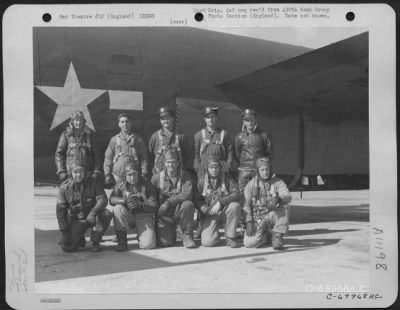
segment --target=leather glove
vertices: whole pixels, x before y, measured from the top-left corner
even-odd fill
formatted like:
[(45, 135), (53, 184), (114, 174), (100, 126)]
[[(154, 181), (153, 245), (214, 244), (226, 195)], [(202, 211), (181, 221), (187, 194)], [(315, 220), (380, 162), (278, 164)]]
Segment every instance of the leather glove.
[(80, 202), (77, 202), (73, 204), (71, 208), (71, 212), (78, 220), (85, 221), (85, 216), (83, 212), (82, 211), (82, 206)]
[(115, 184), (115, 182), (114, 177), (110, 174), (109, 174), (105, 176), (105, 185), (111, 187)]
[(166, 215), (168, 210), (170, 206), (169, 202), (167, 201), (166, 201), (159, 207), (158, 214), (161, 217)]
[(206, 203), (206, 204), (210, 206), (212, 201), (212, 197), (209, 195), (207, 195), (204, 199)]
[(279, 205), (279, 197), (275, 196), (271, 198), (266, 201), (266, 206), (269, 212), (272, 211), (276, 210), (276, 209)]
[(138, 199), (135, 197), (128, 197), (126, 201), (126, 204), (129, 210), (131, 211), (135, 211), (139, 206)]
[(65, 181), (68, 177), (66, 172), (62, 172), (60, 173), (59, 174), (59, 178), (61, 182)]
[(75, 214), (79, 214), (77, 213), (81, 212), (81, 203), (79, 202), (74, 203), (71, 207), (71, 212)]
[(86, 218), (86, 222), (89, 227), (92, 227), (96, 225), (96, 216), (93, 214), (89, 214)]
[(208, 214), (210, 215), (214, 215), (218, 214), (218, 213), (221, 209), (221, 205), (219, 201), (218, 201), (208, 210)]
[(254, 235), (256, 232), (256, 227), (254, 222), (247, 222), (246, 225), (246, 235), (250, 237)]

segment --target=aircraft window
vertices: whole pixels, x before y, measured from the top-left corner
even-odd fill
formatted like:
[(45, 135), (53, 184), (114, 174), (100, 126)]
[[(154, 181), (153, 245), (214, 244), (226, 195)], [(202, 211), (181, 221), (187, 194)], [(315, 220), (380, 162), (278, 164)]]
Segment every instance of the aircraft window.
[(135, 58), (134, 56), (126, 55), (118, 55), (114, 54), (116, 55), (112, 55), (112, 63), (115, 64), (123, 64), (134, 65), (135, 63)]

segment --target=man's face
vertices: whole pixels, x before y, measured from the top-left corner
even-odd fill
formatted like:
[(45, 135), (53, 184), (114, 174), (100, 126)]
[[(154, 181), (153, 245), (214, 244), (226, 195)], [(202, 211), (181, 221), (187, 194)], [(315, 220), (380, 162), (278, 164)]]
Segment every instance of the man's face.
[(73, 180), (77, 183), (81, 183), (84, 179), (84, 168), (82, 167), (76, 167), (78, 168), (74, 168), (71, 173), (72, 175)]
[(130, 131), (131, 127), (131, 125), (130, 120), (126, 117), (121, 117), (119, 120), (119, 127), (121, 130), (121, 131), (125, 133)]
[(84, 124), (84, 120), (81, 118), (75, 118), (77, 119), (73, 119), (72, 124), (74, 128), (74, 129), (78, 129), (79, 130), (83, 128)]
[(218, 117), (215, 113), (210, 113), (204, 117), (206, 125), (209, 127), (214, 127), (216, 125)]
[(217, 178), (220, 172), (220, 166), (216, 164), (214, 165), (212, 165), (208, 167), (208, 172), (212, 179), (213, 178)]
[(173, 128), (174, 123), (174, 119), (171, 115), (167, 115), (160, 118), (160, 121), (162, 128), (170, 130)]
[(138, 179), (139, 175), (137, 171), (129, 171), (126, 175), (126, 180), (129, 184), (134, 185), (136, 185), (138, 183)]
[(247, 129), (252, 130), (253, 130), (256, 124), (256, 118), (252, 117), (250, 117), (248, 118), (244, 120), (243, 119), (244, 125), (245, 125)]
[(259, 168), (259, 174), (261, 178), (261, 179), (265, 180), (269, 179), (270, 175), (270, 167), (266, 165), (264, 165)]
[(177, 162), (175, 159), (168, 159), (165, 163), (165, 164), (168, 174), (172, 174), (172, 175), (176, 174), (177, 170), (178, 163)]

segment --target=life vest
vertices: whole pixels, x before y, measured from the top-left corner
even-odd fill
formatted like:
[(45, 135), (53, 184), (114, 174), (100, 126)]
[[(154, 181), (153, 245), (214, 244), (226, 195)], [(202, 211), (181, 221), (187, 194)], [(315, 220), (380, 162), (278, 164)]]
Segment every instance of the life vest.
[(165, 187), (165, 183), (166, 171), (164, 170), (162, 170), (159, 175), (160, 179), (159, 180), (160, 188), (159, 192), (160, 204), (161, 202), (164, 194), (169, 195), (173, 194), (174, 195), (175, 195), (181, 192), (182, 188), (182, 176), (180, 175), (177, 176), (178, 180), (177, 181), (176, 187), (172, 192), (168, 192)]
[(275, 187), (270, 185), (270, 183), (266, 183), (269, 185), (263, 189), (261, 189), (259, 176), (255, 179), (255, 183), (251, 195), (252, 209), (253, 216), (257, 223), (260, 223), (268, 213), (270, 211), (264, 207), (265, 202), (270, 198), (276, 193)]
[(225, 184), (225, 174), (221, 169), (221, 177), (220, 175), (221, 181), (221, 185), (217, 190), (213, 190), (209, 185), (209, 179), (208, 174), (209, 173), (205, 172), (204, 183), (202, 194), (203, 197), (206, 197), (211, 194), (215, 195), (214, 194), (213, 192), (218, 192), (217, 194), (224, 196), (228, 195), (228, 191)]
[(89, 132), (85, 129), (83, 134), (82, 137), (84, 137), (83, 141), (79, 138), (73, 135), (72, 131), (67, 132), (68, 137), (68, 141), (67, 154), (70, 154), (74, 149), (87, 148), (90, 154), (91, 150), (91, 143), (90, 132)]
[(135, 144), (135, 135), (132, 134), (128, 137), (130, 137), (131, 141), (129, 144), (129, 147), (131, 151), (131, 154), (122, 152), (121, 139), (121, 134), (119, 134), (115, 136), (116, 138), (116, 150), (115, 155), (113, 161), (114, 164), (118, 161), (119, 157), (124, 156), (128, 157), (132, 157), (134, 161), (138, 161), (139, 159), (136, 151)]

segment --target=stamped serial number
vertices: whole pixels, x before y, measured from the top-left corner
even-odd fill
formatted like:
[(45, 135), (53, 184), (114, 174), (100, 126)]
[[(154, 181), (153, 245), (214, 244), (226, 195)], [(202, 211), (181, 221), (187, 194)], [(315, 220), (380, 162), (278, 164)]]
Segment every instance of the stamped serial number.
[(61, 298), (41, 298), (40, 301), (42, 303), (61, 303)]

